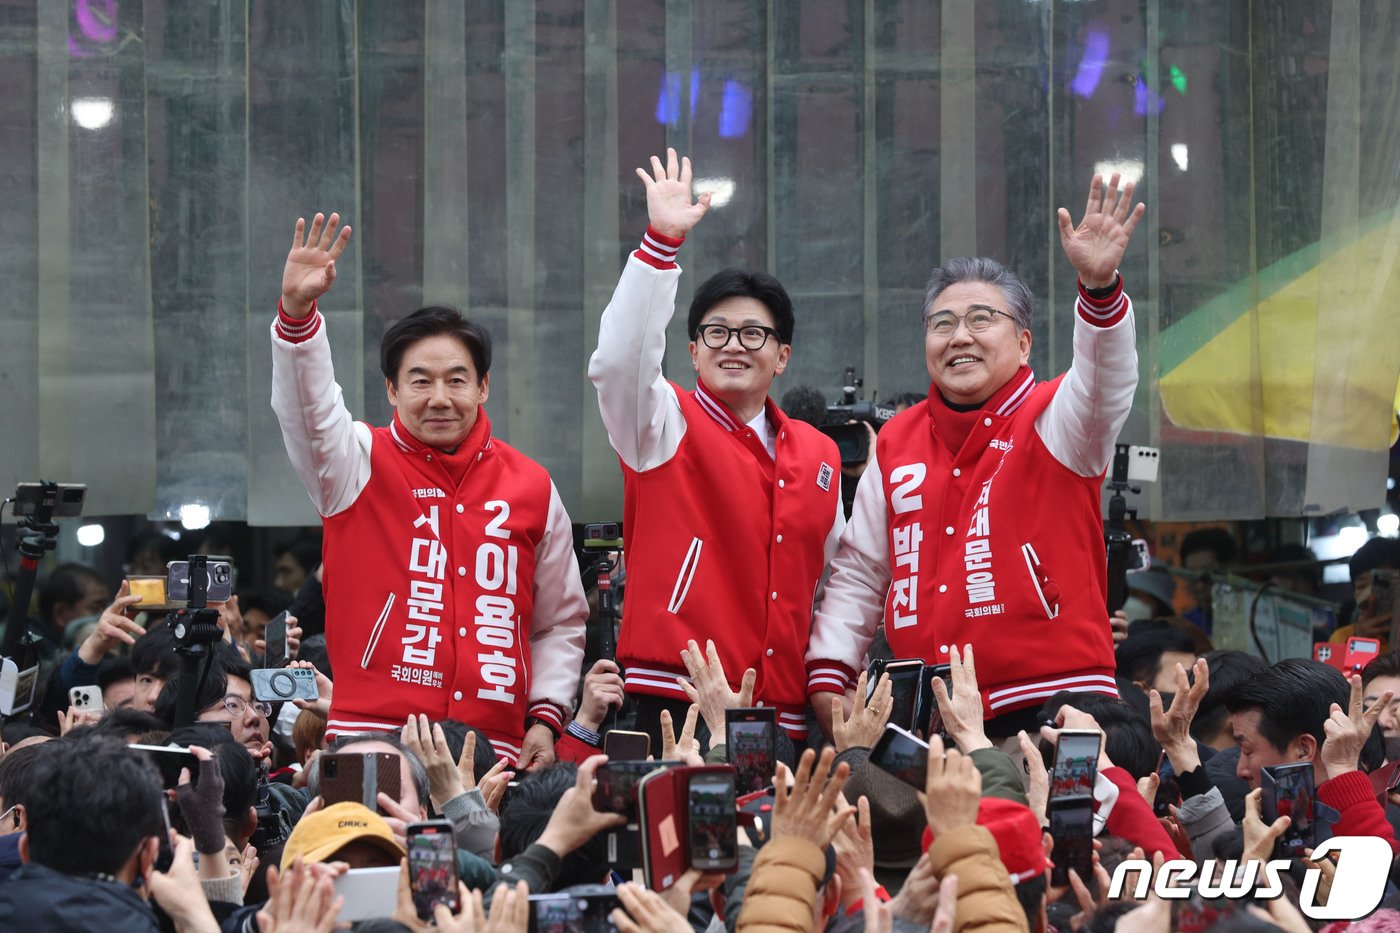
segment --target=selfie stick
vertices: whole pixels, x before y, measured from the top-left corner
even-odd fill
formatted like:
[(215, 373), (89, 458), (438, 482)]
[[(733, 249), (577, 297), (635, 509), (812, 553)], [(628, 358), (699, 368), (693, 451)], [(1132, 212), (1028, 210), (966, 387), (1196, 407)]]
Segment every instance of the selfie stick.
[(7, 658), (14, 658), (22, 637), (28, 630), (28, 609), (36, 580), (39, 563), (45, 552), (56, 549), (59, 528), (53, 521), (53, 514), (58, 492), (57, 483), (41, 481), (42, 493), (32, 516), (22, 517), (17, 520), (18, 549), (21, 556), (18, 572), (13, 590), (4, 642), (0, 654)]
[(1127, 508), (1124, 492), (1140, 494), (1142, 490), (1135, 481), (1156, 482), (1160, 452), (1154, 448), (1116, 444), (1110, 475), (1106, 485), (1111, 492), (1104, 534), (1107, 556), (1107, 609), (1110, 615), (1122, 607), (1127, 600), (1127, 574), (1134, 549), (1132, 537), (1124, 525), (1125, 521), (1138, 519), (1137, 510)]
[(207, 592), (209, 577), (207, 569), (207, 555), (190, 555), (188, 563), (189, 570), (187, 607), (170, 613), (168, 620), (178, 640), (176, 651), (180, 658), (181, 668), (173, 725), (175, 729), (192, 724), (198, 711), (195, 707), (199, 691), (208, 674), (213, 657), (212, 644), (222, 639), (222, 632), (217, 625), (218, 611), (207, 607)]

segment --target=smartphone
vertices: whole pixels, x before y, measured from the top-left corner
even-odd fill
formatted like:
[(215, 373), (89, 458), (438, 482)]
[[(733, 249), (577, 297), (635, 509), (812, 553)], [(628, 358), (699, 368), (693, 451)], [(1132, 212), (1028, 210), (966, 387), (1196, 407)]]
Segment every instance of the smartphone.
[(253, 669), (251, 673), (251, 683), (253, 695), (256, 700), (271, 702), (287, 702), (295, 699), (316, 700), (319, 694), (315, 679), (315, 671), (307, 668), (274, 668)]
[(929, 746), (912, 733), (893, 724), (888, 724), (883, 734), (872, 750), (868, 759), (870, 763), (892, 775), (920, 792), (925, 790)]
[(613, 933), (616, 929), (610, 919), (611, 912), (620, 906), (615, 890), (601, 885), (578, 885), (565, 892), (529, 895), (529, 933)]
[(158, 576), (135, 576), (127, 578), (128, 590), (130, 594), (140, 596), (142, 600), (134, 605), (135, 609), (163, 608), (168, 605), (166, 594), (166, 578)]
[(197, 783), (199, 771), (199, 763), (195, 756), (185, 748), (173, 745), (165, 746), (130, 744), (128, 748), (145, 754), (161, 775), (163, 788), (173, 789), (178, 786), (180, 773), (183, 768), (189, 768), (192, 784)]
[(286, 666), (290, 659), (289, 645), (287, 637), (288, 621), (288, 612), (283, 611), (269, 621), (264, 630), (264, 641), (265, 645), (263, 667), (268, 668), (277, 668)]
[(102, 697), (102, 691), (99, 686), (85, 686), (73, 687), (69, 689), (70, 707), (75, 710), (105, 712), (105, 704)]
[(436, 905), (443, 904), (455, 915), (460, 909), (457, 875), (456, 841), (452, 823), (446, 819), (409, 823), (406, 829), (406, 838), (412, 899), (419, 920), (432, 921)]
[(1054, 767), (1051, 774), (1050, 799), (1058, 799), (1084, 797), (1092, 798), (1097, 774), (1097, 763), (1100, 752), (1101, 734), (1093, 731), (1061, 729), (1056, 746)]
[(603, 750), (610, 760), (623, 760), (630, 761), (645, 760), (650, 753), (650, 737), (647, 733), (621, 730), (610, 730), (603, 735)]
[(1055, 842), (1051, 857), (1054, 864), (1050, 884), (1054, 886), (1065, 886), (1069, 884), (1068, 870), (1073, 868), (1082, 880), (1092, 878), (1093, 797), (1079, 797), (1059, 800), (1052, 799), (1048, 808), (1049, 830)]
[(372, 753), (339, 752), (322, 754), (319, 758), (319, 794), (325, 805), (347, 801), (361, 803), (370, 809), (381, 813), (377, 800), (378, 793), (384, 793), (396, 800), (400, 799), (401, 783), (401, 759), (397, 754), (380, 752)]
[(1315, 844), (1316, 828), (1314, 773), (1313, 766), (1309, 761), (1266, 767), (1261, 771), (1262, 813), (1265, 824), (1269, 825), (1280, 816), (1290, 816), (1290, 824), (1276, 844), (1276, 858), (1292, 858), (1300, 856), (1305, 848), (1310, 848)]
[[(85, 484), (55, 483), (51, 484), (22, 482), (17, 485), (12, 507), (14, 518), (32, 517), (47, 507), (53, 517), (75, 517), (81, 515), (86, 489)], [(52, 497), (45, 494), (51, 487)]]
[(643, 777), (655, 770), (678, 765), (680, 762), (655, 762), (631, 760), (608, 761), (598, 768), (595, 776), (596, 784), (593, 796), (593, 808), (600, 813), (617, 813), (625, 816), (630, 824), (638, 823), (638, 800), (637, 787)]
[(916, 720), (924, 737), (940, 736), (947, 746), (949, 738), (937, 700), (937, 695), (933, 686), (934, 680), (943, 680), (947, 693), (951, 698), (952, 692), (951, 664), (939, 664), (937, 665), (925, 665), (921, 673), (919, 691), (916, 709)]
[(155, 866), (156, 871), (167, 872), (173, 863), (174, 853), (170, 840), (172, 828), (169, 815), (169, 802), (166, 796), (162, 794), (160, 801), (163, 824), (163, 834), (159, 842), (158, 854)]
[(344, 899), (343, 907), (336, 917), (337, 921), (356, 921), (388, 917), (393, 914), (397, 902), (400, 867), (383, 867), (351, 869), (334, 879), (334, 894)]
[(705, 871), (728, 871), (737, 868), (738, 859), (736, 797), (733, 773), (709, 771), (691, 775), (687, 789), (686, 825), (688, 845), (689, 867)]
[(725, 710), (726, 748), (726, 759), (736, 770), (735, 784), (737, 793), (741, 796), (757, 791), (761, 791), (773, 785), (777, 754), (776, 709), (771, 707), (729, 709)]
[[(206, 598), (208, 602), (225, 602), (232, 596), (232, 563), (225, 560), (210, 560), (206, 566), (208, 583)], [(167, 566), (166, 590), (169, 600), (176, 602), (187, 602), (189, 597), (189, 576), (190, 570), (188, 561), (171, 561)]]
[(918, 697), (923, 674), (924, 664), (918, 660), (901, 660), (888, 662), (883, 672), (889, 676), (891, 689), (891, 713), (887, 722), (910, 731), (918, 729), (917, 715)]

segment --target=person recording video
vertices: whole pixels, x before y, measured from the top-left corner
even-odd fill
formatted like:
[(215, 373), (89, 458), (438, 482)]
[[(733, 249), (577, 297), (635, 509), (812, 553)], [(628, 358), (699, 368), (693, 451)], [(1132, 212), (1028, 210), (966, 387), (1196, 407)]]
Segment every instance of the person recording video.
[(573, 555), (571, 523), (556, 488), (544, 468), (493, 436), (486, 411), (492, 343), (487, 330), (448, 306), (421, 307), (387, 329), (380, 345), (387, 397), (395, 412), (390, 425), (375, 428), (353, 421), (334, 378), (326, 324), (316, 304), (331, 288), (351, 230), (317, 214), (309, 230), (300, 218), (284, 271), (278, 316), (272, 327), (273, 403), (292, 462), (324, 520), (322, 583), (327, 611), (326, 643), (337, 681), (326, 734), (396, 730), (412, 712), (469, 722), (490, 736), (497, 754), (523, 768), (553, 761), (553, 743), (562, 730), (579, 681), (587, 606)]
[(637, 698), (638, 728), (657, 737), (662, 708), (681, 721), (687, 698), (677, 680), (687, 674), (679, 659), (689, 640), (714, 639), (726, 672), (737, 679), (750, 667), (757, 671), (755, 698), (778, 709), (779, 722), (795, 739), (807, 735), (803, 661), (814, 593), (845, 524), (840, 501), (840, 457), (834, 442), (811, 425), (788, 418), (768, 395), (791, 358), (795, 315), (788, 293), (772, 275), (727, 269), (699, 284), (687, 316), (690, 356), (697, 378), (693, 392), (667, 380), (662, 372), (666, 327), (672, 316), (680, 271), (675, 258), (685, 238), (709, 209), (709, 195), (692, 200), (690, 162), (668, 149), (666, 163), (653, 156), (651, 173), (638, 169), (647, 193), (649, 224), (641, 245), (630, 257), (600, 324), (599, 344), (588, 365), (607, 433), (623, 464), (629, 583), (618, 650), (628, 693)]
[(1133, 185), (1113, 176), (1107, 183), (1094, 176), (1083, 221), (1076, 228), (1063, 208), (1058, 213), (1062, 249), (1079, 276), (1072, 366), (1064, 376), (1039, 384), (1029, 366), (1031, 293), (1021, 279), (992, 259), (953, 258), (932, 273), (923, 310), (926, 363), (932, 381), (928, 398), (885, 424), (857, 492), (854, 512), (815, 618), (807, 657), (813, 706), (827, 729), (834, 700), (850, 689), (881, 621), (895, 656), (947, 663), (950, 646), (970, 643), (975, 647), (989, 736), (1004, 737), (1034, 726), (1033, 709), (1058, 689), (1115, 695), (1113, 646), (1106, 613), (1106, 556), (1100, 512), (1100, 489), (1117, 435), (1130, 410), (1137, 379), (1134, 319), (1117, 268), (1145, 207), (1131, 204)]

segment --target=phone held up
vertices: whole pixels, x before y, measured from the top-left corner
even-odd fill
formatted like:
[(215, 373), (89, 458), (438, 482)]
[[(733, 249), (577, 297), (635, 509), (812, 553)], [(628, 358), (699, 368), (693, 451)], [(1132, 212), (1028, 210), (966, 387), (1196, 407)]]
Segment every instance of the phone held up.
[(1102, 737), (1097, 731), (1061, 729), (1056, 743), (1055, 762), (1051, 774), (1050, 798), (1047, 813), (1051, 834), (1055, 840), (1055, 856), (1051, 879), (1052, 886), (1069, 885), (1069, 870), (1073, 868), (1081, 879), (1092, 878), (1093, 796)]
[(457, 862), (455, 834), (451, 822), (446, 819), (408, 823), (406, 834), (411, 893), (415, 909), (420, 920), (431, 921), (437, 904), (444, 904), (454, 916), (460, 909), (457, 875)]
[(725, 710), (726, 742), (726, 758), (736, 771), (736, 791), (741, 796), (764, 790), (773, 784), (776, 765), (777, 739), (776, 709), (772, 707), (733, 708)]

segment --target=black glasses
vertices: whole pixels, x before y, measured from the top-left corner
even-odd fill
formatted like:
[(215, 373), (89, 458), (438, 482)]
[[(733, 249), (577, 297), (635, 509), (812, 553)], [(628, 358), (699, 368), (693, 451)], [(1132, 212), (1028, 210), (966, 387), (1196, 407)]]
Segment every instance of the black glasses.
[(739, 328), (728, 327), (720, 324), (704, 324), (697, 329), (700, 338), (706, 346), (712, 349), (722, 349), (728, 345), (733, 335), (738, 335), (740, 346), (747, 350), (756, 351), (762, 348), (770, 337), (778, 337), (778, 332), (774, 329), (766, 326), (750, 325)]

